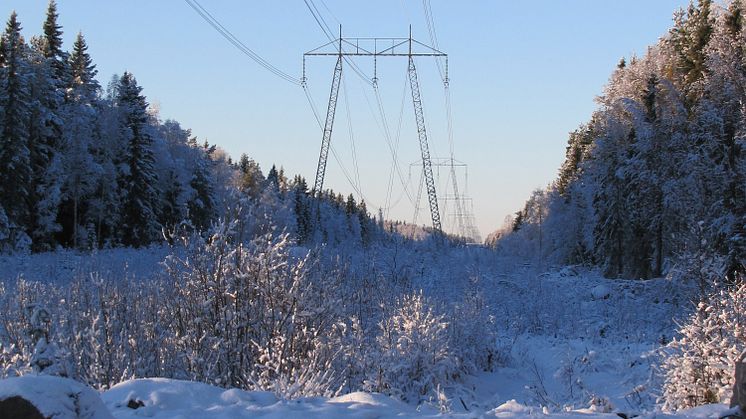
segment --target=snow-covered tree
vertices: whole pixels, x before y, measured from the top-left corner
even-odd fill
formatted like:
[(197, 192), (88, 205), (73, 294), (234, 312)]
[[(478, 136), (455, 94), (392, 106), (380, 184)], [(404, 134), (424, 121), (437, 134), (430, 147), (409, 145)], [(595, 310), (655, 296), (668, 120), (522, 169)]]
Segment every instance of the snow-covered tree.
[(740, 282), (734, 285), (722, 285), (720, 289), (699, 303), (695, 311), (679, 329), (680, 337), (676, 338), (664, 349), (662, 369), (664, 375), (663, 398), (665, 408), (672, 410), (683, 409), (711, 403), (725, 403), (729, 402), (733, 386), (735, 364), (746, 349), (746, 287), (746, 283)]
[(377, 367), (369, 373), (366, 386), (369, 390), (387, 393), (411, 402), (420, 402), (428, 399), (438, 387), (451, 381), (459, 372), (456, 358), (450, 346), (447, 333), (448, 325), (443, 314), (438, 313), (425, 296), (420, 292), (404, 296), (397, 300), (392, 316), (381, 321), (379, 325), (380, 331), (377, 340), (377, 347), (380, 352), (374, 363)]
[(0, 199), (10, 224), (14, 226), (11, 230), (10, 242), (14, 243), (20, 240), (20, 236), (25, 236), (31, 224), (31, 199), (34, 192), (31, 188), (33, 172), (31, 165), (29, 122), (31, 117), (30, 66), (26, 59), (28, 49), (21, 35), (21, 25), (17, 18), (17, 13), (13, 12), (8, 21), (5, 31), (0, 39), (0, 108), (2, 115), (0, 138), (0, 176), (3, 180), (0, 184)]
[(118, 81), (116, 104), (123, 116), (122, 134), (127, 143), (123, 164), (125, 169), (120, 180), (124, 197), (122, 242), (127, 245), (138, 246), (147, 244), (159, 237), (161, 228), (158, 222), (159, 200), (159, 192), (156, 188), (157, 177), (154, 170), (153, 135), (147, 111), (148, 105), (145, 98), (141, 93), (142, 89), (132, 74), (126, 71)]

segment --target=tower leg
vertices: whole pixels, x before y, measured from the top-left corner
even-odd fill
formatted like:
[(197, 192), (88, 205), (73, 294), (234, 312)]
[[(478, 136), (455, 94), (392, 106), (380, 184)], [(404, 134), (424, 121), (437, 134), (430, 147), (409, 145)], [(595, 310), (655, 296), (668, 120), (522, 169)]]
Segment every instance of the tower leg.
[(423, 170), (431, 215), (433, 227), (435, 231), (442, 232), (440, 216), (432, 167), (428, 144), (418, 79), (415, 64), (412, 56), (410, 54), (408, 72), (411, 89), (420, 147), (421, 151)]
[(333, 76), (330, 94), (323, 134), (321, 147), (314, 185), (312, 190), (312, 194), (321, 194), (323, 190), (323, 186), (333, 126), (342, 72), (342, 62), (343, 58), (340, 54), (336, 64)]

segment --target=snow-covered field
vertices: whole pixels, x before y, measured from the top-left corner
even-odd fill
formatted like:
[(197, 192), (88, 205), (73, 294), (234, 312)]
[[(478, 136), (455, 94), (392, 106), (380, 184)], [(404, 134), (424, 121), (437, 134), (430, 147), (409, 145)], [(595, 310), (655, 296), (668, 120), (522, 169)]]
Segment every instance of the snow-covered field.
[[(426, 417), (442, 415), (464, 417), (616, 417), (618, 413), (648, 417), (716, 417), (728, 409), (723, 405), (714, 405), (680, 413), (676, 416), (661, 413), (658, 402), (660, 379), (657, 373), (658, 349), (675, 335), (675, 319), (684, 316), (691, 307), (687, 292), (666, 280), (636, 281), (606, 280), (595, 272), (580, 268), (536, 269), (533, 264), (495, 256), (481, 261), (481, 280), (499, 332), (493, 370), (466, 377), (458, 384), (444, 390), (445, 399), (430, 404), (410, 405), (383, 395), (357, 392), (333, 398), (307, 398), (296, 400), (281, 400), (271, 393), (225, 389), (199, 383), (159, 378), (128, 380), (100, 394), (103, 404), (115, 418), (148, 417), (164, 418), (305, 417)], [(3, 281), (20, 275), (32, 280), (65, 281), (93, 268), (123, 279), (130, 277), (146, 278), (163, 268), (160, 263), (168, 249), (153, 248), (138, 251), (130, 250), (104, 251), (92, 256), (63, 252), (17, 258), (1, 257)], [(39, 393), (62, 394), (51, 381), (42, 385), (23, 383), (36, 377), (0, 381), (0, 395)], [(137, 410), (127, 406), (130, 400), (143, 402)]]
[[(326, 418), (349, 417), (367, 418), (440, 417), (474, 418), (483, 417), (512, 418), (609, 418), (620, 417), (614, 413), (605, 413), (594, 408), (577, 409), (551, 413), (546, 409), (509, 400), (489, 410), (477, 410), (459, 413), (441, 413), (433, 407), (416, 408), (383, 395), (357, 392), (333, 398), (309, 398), (291, 401), (278, 399), (272, 393), (220, 388), (200, 383), (158, 378), (126, 381), (101, 394), (99, 399), (94, 392), (71, 380), (54, 377), (25, 376), (0, 381), (0, 400), (19, 395), (33, 402), (43, 415), (57, 419), (87, 418), (94, 419), (151, 417), (161, 419), (201, 418), (210, 419), (251, 418)], [(641, 415), (640, 418), (716, 418), (728, 409), (723, 405), (710, 405), (674, 414), (652, 413)]]

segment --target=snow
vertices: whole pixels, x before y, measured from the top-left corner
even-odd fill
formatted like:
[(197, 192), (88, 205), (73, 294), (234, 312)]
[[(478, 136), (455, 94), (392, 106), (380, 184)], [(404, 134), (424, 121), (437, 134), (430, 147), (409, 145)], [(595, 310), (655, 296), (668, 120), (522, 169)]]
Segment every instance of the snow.
[[(330, 399), (318, 397), (290, 401), (277, 399), (272, 393), (220, 388), (196, 382), (152, 378), (131, 380), (115, 386), (102, 394), (103, 401), (116, 418), (129, 418), (152, 417), (163, 419), (198, 417), (208, 419), (265, 417), (266, 418), (323, 418), (346, 417), (382, 418), (415, 416), (419, 414), (413, 407), (383, 395), (358, 392)], [(137, 409), (127, 407), (129, 400), (138, 400), (143, 402), (144, 406)]]
[[(161, 378), (150, 378), (125, 381), (102, 393), (103, 406), (116, 418), (191, 418), (293, 417), (304, 418), (369, 417), (504, 417), (617, 418), (616, 413), (637, 414), (641, 417), (703, 418), (716, 417), (727, 409), (724, 405), (708, 406), (672, 415), (658, 412), (659, 379), (655, 375), (661, 341), (672, 338), (675, 328), (674, 318), (685, 315), (689, 305), (669, 280), (629, 281), (604, 279), (598, 272), (581, 267), (561, 268), (538, 271), (533, 265), (510, 259), (484, 258), (477, 267), (485, 273), (480, 279), (498, 332), (493, 369), (463, 377), (451, 387), (443, 389), (451, 412), (441, 415), (436, 401), (416, 406), (382, 394), (356, 392), (333, 398), (314, 397), (283, 401), (272, 393), (221, 388), (201, 383)], [(102, 270), (119, 280), (153, 278), (164, 268), (159, 261), (167, 250), (154, 247), (140, 250), (124, 249), (101, 251), (89, 256), (67, 251), (1, 259), (8, 269), (1, 279), (7, 281), (20, 274), (29, 279), (63, 284), (87, 272)], [(444, 260), (442, 274), (434, 271), (423, 276), (432, 281), (431, 292), (443, 292), (445, 301), (461, 294), (457, 282), (438, 282), (459, 273), (448, 269), (453, 263)], [(34, 395), (49, 405), (68, 394), (54, 386), (34, 386), (10, 379), (0, 383), (0, 389), (12, 389), (3, 394), (28, 394), (29, 389), (51, 389), (52, 393)], [(127, 406), (130, 400), (143, 402), (142, 408), (134, 409)], [(300, 255), (305, 249), (295, 247), (292, 251)]]
[[(94, 390), (73, 380), (59, 377), (26, 375), (22, 377), (17, 377), (0, 380), (0, 400), (4, 400), (14, 396), (19, 396), (30, 402), (46, 417), (57, 419), (106, 419), (113, 418)], [(0, 417), (5, 417), (4, 412), (0, 412)]]
[[(501, 418), (619, 418), (615, 413), (602, 413), (589, 408), (550, 413), (547, 409), (524, 404), (512, 399), (501, 404), (494, 409), (442, 414), (432, 407), (423, 407), (419, 409), (381, 394), (357, 392), (333, 398), (314, 397), (291, 401), (277, 399), (274, 395), (266, 392), (250, 392), (234, 389), (224, 389), (199, 383), (167, 379), (138, 379), (124, 382), (103, 393), (101, 397), (116, 419), (150, 417), (160, 419), (202, 418), (207, 419), (250, 418), (344, 418), (348, 417), (365, 418), (443, 417), (466, 418), (490, 417)], [(639, 416), (643, 418), (663, 417), (673, 419), (716, 418), (728, 409), (725, 405), (709, 405), (672, 415), (658, 412)], [(144, 401), (144, 406), (137, 409), (126, 407), (130, 400)]]
[(603, 285), (598, 285), (591, 290), (591, 294), (594, 300), (600, 300), (609, 298), (611, 291), (607, 286)]

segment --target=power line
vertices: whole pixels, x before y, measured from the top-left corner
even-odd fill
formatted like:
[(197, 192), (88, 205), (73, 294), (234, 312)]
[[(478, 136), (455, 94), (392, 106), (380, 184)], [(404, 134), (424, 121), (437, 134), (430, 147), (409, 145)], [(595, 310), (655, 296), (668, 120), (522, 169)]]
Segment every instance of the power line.
[[(436, 31), (434, 21), (430, 0), (422, 0), (422, 2), (425, 14), (425, 18), (428, 29), (429, 35), (434, 48), (440, 50)], [(438, 57), (436, 57), (436, 63), (442, 80), (445, 82), (447, 81), (447, 76), (444, 72), (443, 65)]]
[(240, 51), (267, 70), (279, 77), (293, 84), (299, 85), (301, 81), (281, 70), (252, 50), (243, 43), (224, 26), (196, 0), (184, 0), (195, 12), (199, 14), (202, 18), (206, 22), (229, 42)]
[[(330, 42), (336, 39), (332, 31), (326, 22), (322, 14), (320, 13), (313, 0), (303, 0), (307, 8), (322, 31)], [(364, 74), (354, 62), (347, 57), (343, 57), (345, 61), (360, 78), (370, 85), (373, 84), (368, 76)]]
[[(302, 86), (309, 105), (319, 126), (323, 129), (320, 118), (306, 85), (298, 79), (279, 69), (250, 48), (241, 41), (216, 18), (196, 0), (184, 0), (199, 16), (222, 36), (242, 53), (273, 74), (293, 84)], [(345, 177), (353, 188), (361, 198), (371, 204), (371, 202), (365, 198), (360, 189), (348, 172), (332, 146), (331, 150)], [(320, 26), (328, 28), (315, 5), (312, 6), (323, 20), (319, 21), (307, 1), (304, 0), (315, 19)], [(355, 176), (359, 185), (359, 175), (357, 169), (357, 165), (355, 160)], [(359, 70), (353, 68), (363, 79), (368, 80)], [(355, 154), (353, 141), (353, 160)], [(350, 133), (353, 129), (350, 125)]]
[(362, 187), (361, 186), (358, 163), (357, 160), (354, 133), (352, 123), (352, 118), (349, 105), (349, 98), (344, 77), (343, 76), (342, 85), (343, 95), (345, 100), (345, 104), (346, 112), (348, 123), (348, 132), (350, 139), (352, 160), (355, 178), (358, 188)]
[[(402, 95), (402, 104), (399, 115), (395, 143), (393, 143), (388, 125), (387, 120), (379, 90), (377, 84), (374, 87), (378, 108), (384, 127), (384, 135), (388, 146), (392, 156), (392, 167), (389, 179), (389, 186), (387, 194), (387, 205), (393, 188), (393, 174), (397, 174), (404, 191), (410, 202), (414, 203), (414, 199), (410, 192), (402, 174), (398, 159), (398, 147), (401, 134), (404, 106), (404, 101), (407, 88), (407, 83), (405, 79)], [(388, 206), (387, 211), (391, 208)]]

